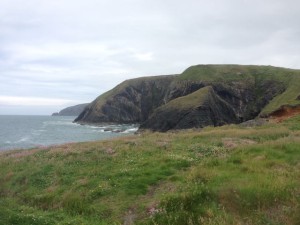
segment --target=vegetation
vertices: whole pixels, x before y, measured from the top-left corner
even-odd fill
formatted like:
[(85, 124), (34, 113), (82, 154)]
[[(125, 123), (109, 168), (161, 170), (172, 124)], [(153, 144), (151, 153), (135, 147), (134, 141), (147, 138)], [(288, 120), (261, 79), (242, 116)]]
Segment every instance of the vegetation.
[(292, 106), (296, 106), (300, 104), (300, 100), (298, 96), (300, 96), (300, 75), (296, 75), (292, 77), (291, 77), (288, 83), (288, 87), (285, 92), (280, 95), (276, 96), (262, 111), (261, 113), (262, 115), (266, 115), (274, 111), (284, 105)]
[(3, 152), (0, 156), (0, 224), (6, 225), (81, 224), (168, 224), (172, 225), (197, 224), (268, 224), (272, 225), (287, 224), (299, 224), (300, 218), (300, 116), (296, 116), (279, 124), (271, 122), (261, 126), (251, 127), (232, 125), (215, 128), (209, 127), (199, 130), (187, 130), (165, 133), (144, 133), (134, 136), (98, 142), (68, 144), (46, 148)]
[(159, 108), (157, 109), (164, 110), (169, 108), (173, 108), (178, 109), (178, 108), (183, 109), (192, 109), (198, 106), (203, 104), (207, 99), (213, 90), (211, 86), (207, 86), (192, 93), (188, 95), (181, 97), (175, 98), (177, 99), (172, 100)]
[[(177, 79), (181, 81), (186, 80), (191, 80), (195, 81), (199, 80), (211, 82), (231, 82), (238, 81), (242, 82), (247, 85), (254, 83), (260, 84), (269, 80), (277, 81), (282, 83), (285, 87), (285, 91), (281, 94), (277, 96), (268, 104), (262, 110), (260, 114), (263, 116), (265, 116), (273, 112), (281, 107), (281, 106), (286, 105), (294, 106), (300, 104), (300, 100), (296, 98), (300, 95), (300, 71), (296, 70), (283, 68), (270, 66), (238, 65), (197, 65), (190, 67), (180, 75)], [(257, 94), (263, 96), (265, 90), (260, 90), (263, 92)]]
[(131, 85), (132, 86), (136, 86), (140, 84), (142, 82), (147, 82), (151, 81), (153, 82), (158, 81), (159, 83), (160, 79), (168, 78), (171, 80), (172, 80), (172, 76), (168, 76), (164, 75), (166, 76), (158, 76), (142, 77), (126, 80), (119, 84), (117, 86), (110, 90), (102, 94), (95, 99), (94, 102), (96, 102), (97, 108), (101, 109), (100, 108), (101, 106), (106, 103), (107, 100), (111, 99), (114, 95), (118, 95), (121, 91), (125, 89)]

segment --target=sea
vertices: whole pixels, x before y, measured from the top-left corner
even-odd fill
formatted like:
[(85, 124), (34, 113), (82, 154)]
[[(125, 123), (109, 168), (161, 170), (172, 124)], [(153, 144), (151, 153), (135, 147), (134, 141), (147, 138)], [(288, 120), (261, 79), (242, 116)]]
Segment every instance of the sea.
[(5, 115), (0, 115), (0, 151), (16, 149), (27, 149), (37, 147), (43, 147), (67, 143), (82, 142), (89, 141), (110, 139), (116, 137), (131, 135), (135, 133), (138, 129), (138, 124), (120, 124), (96, 126), (88, 125), (81, 125), (73, 122), (76, 117), (64, 116), (37, 116)]

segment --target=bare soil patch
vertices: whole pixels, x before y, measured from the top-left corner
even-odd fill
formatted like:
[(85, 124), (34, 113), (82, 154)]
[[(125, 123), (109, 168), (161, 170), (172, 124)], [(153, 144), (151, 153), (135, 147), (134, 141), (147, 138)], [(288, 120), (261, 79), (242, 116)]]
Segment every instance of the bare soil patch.
[(296, 107), (288, 106), (282, 106), (281, 108), (274, 112), (270, 114), (270, 118), (274, 119), (277, 122), (281, 122), (292, 117), (300, 114), (300, 106), (294, 106)]

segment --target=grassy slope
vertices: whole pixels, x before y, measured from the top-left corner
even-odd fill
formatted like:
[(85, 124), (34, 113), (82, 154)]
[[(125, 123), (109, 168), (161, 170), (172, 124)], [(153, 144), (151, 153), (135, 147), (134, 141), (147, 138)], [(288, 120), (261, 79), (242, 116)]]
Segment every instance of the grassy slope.
[(228, 81), (244, 79), (252, 79), (253, 77), (250, 70), (253, 66), (230, 65), (196, 65), (190, 67), (183, 72), (178, 78), (180, 80), (193, 80), (198, 81), (196, 80), (209, 81)]
[(261, 127), (251, 128), (232, 126), (185, 131), (174, 133), (145, 133), (138, 136), (122, 138), (110, 141), (70, 144), (54, 147), (0, 153), (0, 224), (40, 225), (45, 224), (123, 224), (131, 224), (131, 220), (138, 224), (249, 224), (299, 224), (300, 216), (300, 116), (280, 124), (267, 124)]
[(300, 75), (297, 74), (290, 79), (288, 83), (288, 88), (285, 92), (280, 95), (275, 97), (263, 110), (261, 113), (262, 115), (264, 114), (268, 114), (274, 112), (275, 110), (280, 108), (280, 106), (285, 105), (295, 106), (300, 104), (300, 101), (296, 99), (299, 95), (300, 97)]
[(172, 100), (164, 105), (158, 108), (156, 109), (161, 111), (171, 109), (181, 109), (179, 110), (188, 109), (192, 109), (202, 104), (206, 101), (209, 96), (209, 95), (213, 90), (211, 86), (207, 86), (207, 87), (202, 88), (192, 93), (185, 96), (176, 98), (177, 99)]
[(141, 82), (144, 81), (154, 81), (161, 78), (174, 76), (175, 77), (178, 75), (162, 75), (160, 76), (142, 77), (126, 80), (119, 84), (117, 86), (110, 90), (97, 97), (93, 102), (94, 103), (96, 108), (99, 109), (107, 102), (105, 101), (112, 99), (112, 97), (118, 94), (127, 87), (131, 85), (131, 86), (135, 86)]

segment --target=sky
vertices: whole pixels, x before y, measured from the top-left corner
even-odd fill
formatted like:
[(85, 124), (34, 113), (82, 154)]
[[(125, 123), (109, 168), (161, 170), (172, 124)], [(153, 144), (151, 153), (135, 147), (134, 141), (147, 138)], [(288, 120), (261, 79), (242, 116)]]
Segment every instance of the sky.
[(295, 0), (153, 0), (5, 0), (0, 0), (0, 114), (27, 115), (49, 115), (66, 107), (82, 103), (90, 102), (122, 81), (136, 77), (182, 73), (189, 66), (199, 64), (244, 64), (269, 65), (300, 69), (300, 1)]

